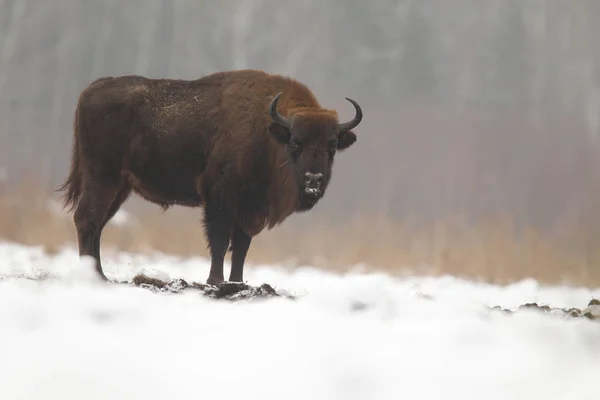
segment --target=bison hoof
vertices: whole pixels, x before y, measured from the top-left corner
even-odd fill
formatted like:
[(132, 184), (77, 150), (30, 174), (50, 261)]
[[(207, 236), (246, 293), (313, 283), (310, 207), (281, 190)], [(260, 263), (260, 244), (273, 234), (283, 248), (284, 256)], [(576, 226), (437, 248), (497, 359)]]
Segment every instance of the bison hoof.
[(207, 285), (217, 286), (222, 283), (224, 282), (224, 278), (209, 277), (206, 282)]

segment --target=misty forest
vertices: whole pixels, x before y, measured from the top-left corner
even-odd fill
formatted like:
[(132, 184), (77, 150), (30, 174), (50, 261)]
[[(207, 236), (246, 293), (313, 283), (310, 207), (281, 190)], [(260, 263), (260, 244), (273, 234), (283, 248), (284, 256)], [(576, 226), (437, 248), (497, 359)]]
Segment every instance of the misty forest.
[[(260, 248), (280, 247), (277, 260), (294, 251), (332, 258), (354, 252), (347, 262), (376, 262), (380, 264), (433, 263), (459, 271), (469, 263), (490, 264), (488, 275), (497, 276), (499, 270), (526, 270), (528, 275), (543, 276), (551, 261), (562, 260), (556, 276), (575, 274), (585, 280), (600, 277), (600, 145), (600, 2), (596, 0), (451, 0), (294, 0), (127, 0), (0, 0), (0, 214), (2, 218), (0, 235), (14, 240), (22, 238), (45, 245), (49, 236), (61, 236), (55, 222), (32, 205), (42, 198), (56, 198), (55, 188), (66, 178), (70, 162), (73, 116), (78, 95), (88, 83), (101, 76), (135, 74), (151, 77), (193, 79), (221, 70), (252, 68), (293, 76), (310, 86), (325, 107), (336, 108), (344, 121), (355, 112), (344, 96), (358, 100), (364, 113), (356, 145), (336, 157), (331, 185), (323, 201), (309, 214), (296, 216), (263, 237), (271, 239), (250, 251), (259, 259)], [(157, 216), (142, 219), (141, 231), (128, 230), (113, 241), (123, 249), (145, 236), (150, 247), (173, 236), (176, 225), (167, 224), (178, 212), (161, 213), (134, 195), (124, 208), (133, 213), (148, 208)], [(184, 251), (193, 254), (205, 251), (198, 210), (180, 210), (193, 220), (194, 235)], [(63, 240), (73, 241), (72, 219), (63, 211), (66, 226)], [(286, 236), (293, 246), (277, 242), (277, 236)], [(459, 238), (454, 229), (477, 234)], [(36, 218), (23, 216), (35, 208)], [(56, 233), (43, 234), (45, 224)]]

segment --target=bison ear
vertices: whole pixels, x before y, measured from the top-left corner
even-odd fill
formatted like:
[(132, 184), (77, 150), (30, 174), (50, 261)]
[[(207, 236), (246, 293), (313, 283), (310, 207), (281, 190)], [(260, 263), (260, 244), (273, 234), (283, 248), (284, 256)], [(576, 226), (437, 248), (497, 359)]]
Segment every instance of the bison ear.
[(338, 150), (344, 150), (351, 146), (357, 140), (357, 136), (351, 130), (343, 132), (340, 132), (338, 138), (338, 147), (337, 145)]
[(273, 122), (269, 125), (268, 129), (272, 135), (279, 143), (284, 144), (288, 144), (290, 139), (290, 134), (289, 129), (277, 123)]

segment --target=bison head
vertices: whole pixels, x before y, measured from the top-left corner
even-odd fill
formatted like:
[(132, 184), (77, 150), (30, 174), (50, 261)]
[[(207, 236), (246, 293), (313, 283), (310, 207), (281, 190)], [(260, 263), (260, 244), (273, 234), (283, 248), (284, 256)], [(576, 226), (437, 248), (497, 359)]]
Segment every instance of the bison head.
[(278, 142), (286, 147), (288, 156), (300, 191), (300, 208), (308, 209), (312, 207), (324, 194), (329, 183), (334, 157), (337, 151), (347, 149), (358, 139), (352, 129), (362, 121), (362, 111), (358, 103), (349, 98), (345, 98), (355, 106), (355, 117), (348, 122), (338, 123), (337, 116), (334, 112), (328, 110), (311, 108), (301, 109), (288, 118), (278, 113), (277, 106), (281, 93), (277, 93), (270, 104), (269, 111), (272, 121), (269, 126), (269, 131)]

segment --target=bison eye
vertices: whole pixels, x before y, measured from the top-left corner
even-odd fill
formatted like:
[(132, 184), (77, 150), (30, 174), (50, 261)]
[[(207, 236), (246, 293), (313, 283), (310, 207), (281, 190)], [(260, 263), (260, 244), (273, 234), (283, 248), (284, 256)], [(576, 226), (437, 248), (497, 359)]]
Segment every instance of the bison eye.
[(292, 156), (295, 158), (298, 157), (302, 149), (301, 146), (300, 142), (296, 140), (296, 139), (292, 137), (290, 141), (290, 147), (292, 152)]
[(338, 146), (338, 139), (329, 141), (328, 146), (329, 151), (331, 155), (335, 154), (336, 151)]

